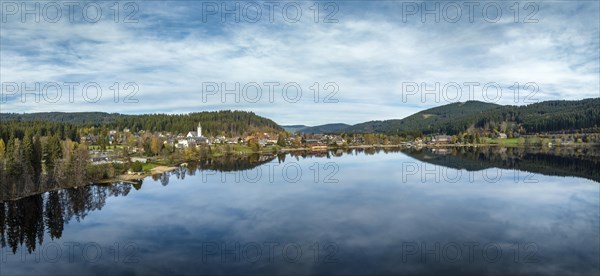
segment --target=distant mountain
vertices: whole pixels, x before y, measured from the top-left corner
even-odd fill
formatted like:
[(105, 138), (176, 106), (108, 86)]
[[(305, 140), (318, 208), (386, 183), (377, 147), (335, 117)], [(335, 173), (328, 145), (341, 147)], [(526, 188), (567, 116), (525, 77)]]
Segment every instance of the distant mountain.
[(476, 101), (469, 101), (462, 103), (454, 103), (421, 111), (403, 119), (399, 119), (380, 121), (371, 121), (358, 124), (341, 130), (338, 132), (353, 133), (422, 133), (426, 134), (437, 133), (456, 134), (471, 127), (483, 127), (491, 124), (510, 123), (523, 128), (528, 132), (539, 132), (569, 130), (575, 130), (583, 128), (591, 128), (600, 126), (600, 97), (575, 101), (548, 101), (522, 106), (504, 106)]
[(284, 125), (286, 126), (281, 126), (284, 130), (291, 133), (294, 133), (298, 132), (303, 129), (308, 128), (308, 126), (302, 125)]
[(326, 124), (312, 127), (308, 127), (300, 131), (303, 133), (321, 134), (324, 133), (334, 133), (339, 131), (340, 130), (350, 127), (351, 125), (346, 124), (342, 123), (334, 123), (330, 124)]
[(287, 131), (293, 133), (298, 133), (296, 132), (303, 133), (312, 134), (335, 133), (343, 129), (345, 129), (351, 126), (347, 124), (341, 123), (333, 123), (331, 124), (327, 124), (315, 126), (311, 127), (303, 125), (299, 125), (281, 126)]
[(0, 118), (3, 120), (30, 121), (47, 121), (74, 124), (88, 124), (97, 125), (114, 121), (118, 117), (123, 115), (116, 113), (94, 112), (41, 112), (37, 113), (26, 113), (22, 114), (14, 113), (4, 113), (0, 114)]
[(98, 112), (53, 112), (22, 114), (12, 113), (0, 113), (1, 122), (0, 137), (7, 139), (10, 128), (21, 128), (20, 124), (39, 124), (40, 128), (48, 121), (57, 124), (69, 124), (70, 134), (77, 127), (103, 126), (108, 128), (159, 131), (167, 131), (184, 133), (195, 129), (199, 121), (207, 135), (217, 135), (224, 133), (236, 135), (255, 132), (279, 132), (284, 130), (293, 133), (367, 133), (428, 134), (437, 133), (454, 135), (476, 127), (499, 132), (507, 130), (511, 133), (532, 133), (554, 131), (571, 131), (588, 128), (596, 128), (600, 126), (600, 97), (573, 101), (549, 101), (521, 106), (506, 106), (476, 101), (472, 101), (453, 103), (421, 111), (405, 118), (380, 121), (371, 121), (354, 125), (335, 123), (316, 126), (294, 125), (280, 126), (273, 121), (250, 112), (240, 111), (227, 111), (201, 112), (185, 114), (152, 114), (132, 115)]
[(439, 132), (446, 132), (448, 126), (453, 124), (456, 120), (460, 120), (464, 118), (475, 118), (482, 115), (489, 111), (502, 106), (495, 104), (476, 101), (469, 101), (462, 103), (463, 102), (454, 103), (421, 111), (402, 119), (396, 119), (381, 121), (371, 121), (354, 125), (340, 131), (350, 133), (378, 133), (399, 132), (397, 133), (419, 131), (424, 133)]
[(237, 135), (254, 132), (279, 132), (284, 130), (278, 124), (271, 120), (257, 115), (252, 112), (227, 110), (223, 111), (198, 112), (186, 114), (149, 114), (131, 115), (114, 113), (94, 112), (54, 112), (19, 114), (15, 113), (0, 113), (0, 119), (2, 123), (2, 129), (0, 129), (0, 136), (8, 138), (8, 128), (20, 128), (25, 125), (42, 124), (46, 122), (68, 124), (74, 127), (105, 127), (113, 129), (129, 128), (133, 131), (143, 130), (156, 131), (166, 131), (178, 133), (186, 133), (195, 129), (200, 122), (205, 135), (218, 135), (222, 133)]

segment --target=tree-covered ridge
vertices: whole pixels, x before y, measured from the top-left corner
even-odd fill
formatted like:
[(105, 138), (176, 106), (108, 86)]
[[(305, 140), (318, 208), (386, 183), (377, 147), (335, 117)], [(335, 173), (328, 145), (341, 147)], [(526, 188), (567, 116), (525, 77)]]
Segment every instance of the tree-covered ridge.
[(543, 132), (548, 131), (571, 130), (585, 128), (590, 128), (600, 126), (600, 98), (594, 98), (577, 101), (549, 101), (537, 103), (526, 106), (508, 106), (499, 110), (495, 110), (495, 118), (489, 115), (488, 120), (498, 119), (512, 120), (523, 125), (529, 132)]
[(210, 135), (217, 135), (222, 134), (239, 135), (258, 131), (263, 132), (278, 132), (283, 130), (278, 124), (271, 120), (257, 115), (252, 112), (238, 111), (217, 111), (215, 112), (202, 112), (186, 114), (178, 114), (174, 115), (162, 114), (126, 115), (119, 116), (112, 122), (108, 124), (110, 127), (118, 129), (129, 128), (133, 131), (145, 130), (146, 131), (164, 131), (184, 133), (195, 130), (199, 122), (202, 124), (203, 134)]
[(19, 121), (44, 121), (83, 125), (98, 125), (112, 122), (121, 115), (117, 113), (93, 112), (41, 112), (39, 113), (27, 113), (23, 114), (13, 113), (1, 113), (0, 117), (2, 121), (10, 121), (14, 120)]
[(570, 131), (600, 126), (600, 98), (594, 98), (575, 101), (548, 101), (522, 106), (505, 106), (475, 101), (470, 101), (463, 103), (454, 103), (422, 111), (400, 120), (374, 121), (358, 124), (340, 131), (342, 132), (353, 133), (367, 133), (371, 132), (380, 133), (419, 133), (430, 134), (434, 133), (457, 134), (474, 127), (481, 128), (503, 124), (507, 128), (522, 132), (531, 133), (559, 131), (563, 130)]
[(453, 121), (469, 116), (483, 116), (485, 112), (498, 107), (500, 105), (475, 101), (468, 101), (464, 103), (454, 103), (425, 110), (414, 114), (402, 119), (397, 119), (381, 121), (372, 121), (358, 124), (342, 130), (343, 132), (352, 133), (405, 133), (417, 131), (425, 133), (432, 133), (443, 132), (444, 129), (455, 124)]
[(58, 112), (21, 114), (9, 113), (0, 113), (0, 121), (2, 125), (0, 132), (0, 137), (6, 141), (10, 138), (11, 134), (18, 138), (23, 138), (26, 129), (41, 136), (56, 135), (64, 139), (78, 140), (78, 129), (85, 127), (103, 127), (120, 130), (127, 128), (133, 131), (143, 130), (148, 131), (166, 131), (176, 133), (185, 133), (196, 130), (198, 123), (202, 123), (203, 135), (239, 135), (258, 131), (265, 132), (278, 132), (284, 130), (272, 120), (257, 115), (252, 112), (238, 111), (217, 111), (213, 112), (201, 112), (186, 114), (151, 114), (137, 115), (113, 114), (98, 112), (66, 113)]
[[(367, 122), (340, 129), (337, 123), (334, 128), (319, 129), (314, 132), (363, 133), (385, 133), (418, 136), (424, 134), (454, 134), (465, 133), (470, 129), (477, 128), (496, 133), (518, 134), (563, 131), (597, 128), (600, 124), (600, 98), (575, 101), (550, 101), (521, 106), (501, 106), (496, 104), (473, 101), (454, 103), (421, 111), (403, 119)], [(56, 135), (63, 139), (79, 140), (78, 128), (91, 127), (120, 130), (127, 128), (135, 132), (140, 131), (186, 133), (196, 129), (198, 122), (202, 124), (204, 136), (229, 135), (234, 136), (260, 132), (279, 132), (284, 129), (273, 121), (250, 112), (238, 111), (217, 111), (185, 114), (156, 114), (130, 115), (96, 112), (66, 113), (56, 112), (24, 114), (0, 114), (1, 127), (0, 136), (6, 143), (12, 134), (17, 138), (22, 139), (26, 130), (32, 131), (35, 135), (45, 136)]]
[(70, 139), (74, 141), (79, 141), (79, 134), (78, 130), (83, 126), (67, 123), (44, 121), (39, 120), (37, 121), (29, 121), (5, 120), (3, 114), (0, 116), (0, 139), (6, 142), (12, 137), (23, 140), (26, 132), (30, 132), (35, 135), (40, 136), (52, 136), (54, 135), (58, 137), (62, 140)]
[(285, 130), (291, 133), (307, 133), (311, 134), (334, 133), (338, 131), (352, 126), (347, 124), (341, 123), (330, 123), (332, 124), (327, 124), (315, 126), (293, 125), (286, 126), (282, 126)]

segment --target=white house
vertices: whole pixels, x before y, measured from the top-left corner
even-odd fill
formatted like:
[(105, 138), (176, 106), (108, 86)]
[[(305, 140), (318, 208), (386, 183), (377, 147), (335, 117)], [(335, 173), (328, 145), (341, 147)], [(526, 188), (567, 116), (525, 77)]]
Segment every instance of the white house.
[(147, 158), (139, 157), (132, 157), (130, 158), (131, 162), (136, 162), (147, 163), (148, 159)]
[(177, 148), (181, 148), (188, 147), (189, 145), (189, 141), (186, 139), (182, 139), (178, 140), (178, 141), (176, 145)]

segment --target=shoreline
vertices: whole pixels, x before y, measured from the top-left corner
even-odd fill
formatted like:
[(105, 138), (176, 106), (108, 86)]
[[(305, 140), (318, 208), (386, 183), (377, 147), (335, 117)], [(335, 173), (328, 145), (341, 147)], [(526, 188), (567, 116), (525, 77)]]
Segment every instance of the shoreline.
[(140, 181), (147, 177), (158, 174), (169, 172), (177, 169), (179, 167), (175, 165), (169, 166), (158, 166), (151, 169), (150, 168), (150, 172), (141, 172), (133, 174), (122, 174), (117, 176), (113, 178), (109, 178), (96, 181), (93, 181), (94, 184), (110, 184), (118, 182), (135, 182)]
[[(572, 144), (553, 146), (525, 145), (526, 144), (416, 144), (418, 145), (410, 144), (378, 145), (355, 145), (343, 147), (335, 147), (331, 146), (303, 148), (283, 148), (277, 151), (263, 151), (240, 154), (230, 154), (239, 158), (254, 154), (266, 155), (302, 151), (323, 152), (333, 150), (363, 149), (382, 148), (443, 148), (476, 147), (495, 147), (518, 148), (559, 148), (563, 147), (568, 148), (587, 148), (600, 146), (600, 144), (587, 143), (581, 144)], [(169, 172), (175, 170), (184, 163), (191, 160), (184, 160), (168, 165), (160, 165), (151, 169), (149, 171), (130, 174), (121, 174), (111, 178), (103, 179), (92, 182), (95, 184), (110, 184), (120, 182), (138, 182), (150, 176)], [(223, 153), (222, 155), (212, 156), (210, 157), (217, 158), (229, 155)]]
[[(528, 148), (541, 150), (546, 149), (554, 150), (562, 148), (571, 150), (576, 149), (594, 148), (599, 150), (600, 144), (585, 143), (587, 144), (566, 145), (549, 147), (518, 145), (479, 144), (474, 145), (440, 144), (435, 144), (423, 145), (419, 147), (404, 145), (362, 145), (350, 146), (342, 148), (338, 147), (322, 148), (317, 150), (308, 148), (296, 148), (282, 149), (279, 153), (302, 151), (324, 152), (328, 150), (335, 150), (337, 149), (344, 150), (360, 148), (366, 149), (371, 148), (404, 148), (408, 149), (413, 148), (428, 148), (432, 149), (449, 148), (466, 148), (470, 147), (477, 148), (492, 148), (496, 147), (503, 148)], [(150, 176), (169, 172), (177, 169), (182, 166), (185, 166), (186, 161), (180, 161), (170, 165), (159, 165), (147, 171), (134, 174), (121, 174), (110, 178), (94, 180), (73, 187), (74, 188), (91, 185), (109, 185), (126, 182), (134, 184)], [(47, 192), (47, 191), (34, 191), (32, 194), (25, 195), (15, 198), (0, 200), (14, 200), (40, 193)], [(248, 157), (248, 154), (239, 154), (233, 158), (241, 158)], [(252, 154), (272, 154), (274, 152), (266, 151)], [(56, 187), (49, 190), (50, 191), (65, 188), (71, 188), (72, 187)], [(595, 153), (591, 158), (597, 158)], [(219, 158), (218, 156), (213, 158)]]

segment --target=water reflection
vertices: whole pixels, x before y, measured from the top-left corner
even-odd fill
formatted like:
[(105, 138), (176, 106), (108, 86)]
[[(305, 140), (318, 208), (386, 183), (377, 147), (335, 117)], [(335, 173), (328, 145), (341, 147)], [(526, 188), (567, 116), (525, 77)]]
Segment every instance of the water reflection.
[(222, 157), (214, 158), (208, 158), (200, 160), (196, 167), (189, 167), (193, 172), (197, 166), (197, 168), (204, 170), (214, 170), (223, 172), (230, 171), (239, 171), (248, 170), (252, 169), (269, 162), (278, 157), (280, 162), (285, 161), (285, 154), (281, 154), (277, 155), (273, 154), (252, 154), (247, 157), (242, 158), (231, 155), (227, 155)]
[(404, 149), (401, 151), (420, 161), (456, 169), (464, 169), (468, 171), (477, 171), (492, 168), (511, 169), (553, 176), (568, 176), (581, 177), (600, 182), (600, 158), (598, 148), (585, 148), (581, 149), (569, 148), (548, 149), (511, 147), (507, 148), (495, 147), (460, 147), (456, 148), (438, 148)]
[(0, 240), (3, 247), (9, 246), (14, 254), (18, 247), (24, 245), (29, 253), (34, 252), (37, 244), (41, 245), (46, 231), (52, 240), (61, 238), (65, 224), (72, 220), (79, 222), (85, 218), (89, 212), (102, 209), (106, 202), (107, 197), (128, 195), (131, 189), (131, 184), (118, 183), (111, 185), (93, 185), (63, 189), (35, 195), (13, 201), (6, 201), (0, 202)]
[[(68, 182), (61, 184), (46, 178), (38, 176), (36, 182), (28, 182), (24, 185), (14, 181), (6, 181), (0, 182), (2, 193), (0, 204), (0, 242), (2, 247), (9, 247), (14, 254), (19, 246), (24, 246), (29, 253), (35, 251), (37, 244), (41, 245), (44, 240), (44, 233), (47, 232), (52, 240), (61, 238), (64, 224), (72, 220), (79, 222), (85, 218), (89, 212), (102, 209), (106, 202), (107, 197), (127, 196), (132, 188), (139, 191), (142, 187), (143, 181), (131, 183), (116, 183), (108, 185), (88, 185), (84, 182), (79, 184)], [(151, 175), (152, 180), (160, 182), (162, 186), (168, 186), (171, 176), (184, 180), (186, 175), (194, 176), (200, 170), (232, 171), (249, 170), (271, 161), (277, 157), (273, 155), (260, 155), (256, 154), (243, 158), (236, 158), (232, 156), (204, 159), (197, 162), (191, 162), (168, 173)], [(281, 162), (285, 160), (285, 155), (278, 155)]]
[[(459, 274), (589, 274), (599, 269), (599, 184), (578, 177), (599, 181), (593, 169), (598, 159), (577, 156), (577, 152), (544, 152), (521, 149), (391, 149), (387, 148), (306, 152), (253, 156), (240, 160), (229, 157), (208, 159), (189, 163), (169, 173), (158, 175), (136, 184), (93, 185), (74, 187), (70, 184), (61, 190), (59, 184), (48, 185), (50, 191), (44, 192), (38, 188), (25, 190), (42, 192), (14, 200), (3, 200), (0, 204), (0, 221), (2, 245), (7, 251), (35, 253), (52, 241), (98, 242), (102, 247), (112, 246), (115, 241), (133, 241), (136, 246), (135, 263), (113, 262), (113, 253), (103, 254), (110, 261), (69, 263), (60, 269), (50, 262), (26, 263), (10, 257), (1, 265), (6, 273), (71, 273), (184, 274), (211, 273), (240, 274), (249, 271), (261, 274), (395, 274), (399, 273), (424, 274), (454, 273)], [(401, 163), (421, 161), (458, 170), (518, 169), (536, 173), (541, 181), (535, 184), (517, 183), (505, 177), (492, 185), (479, 180), (445, 183), (402, 181)], [(230, 177), (223, 181), (222, 174), (281, 167), (295, 162), (307, 176), (296, 182), (287, 182), (279, 174), (250, 183), (236, 182)], [(332, 161), (339, 165), (339, 183), (314, 182), (314, 165)], [(483, 248), (489, 244), (500, 247), (504, 254), (492, 262), (483, 258)], [(302, 249), (302, 262), (289, 261), (282, 248), (292, 244)], [(259, 262), (242, 253), (244, 248), (256, 249), (256, 245), (264, 252)], [(442, 253), (451, 244), (463, 250), (461, 260), (452, 263), (453, 253)], [(267, 258), (268, 242), (279, 243), (273, 263)], [(469, 260), (465, 243), (477, 243), (475, 259)], [(557, 176), (577, 176), (567, 183)], [(315, 244), (320, 255), (315, 262)], [(28, 193), (15, 193), (19, 198)], [(325, 262), (330, 255), (334, 262)], [(230, 250), (240, 249), (232, 256)]]

